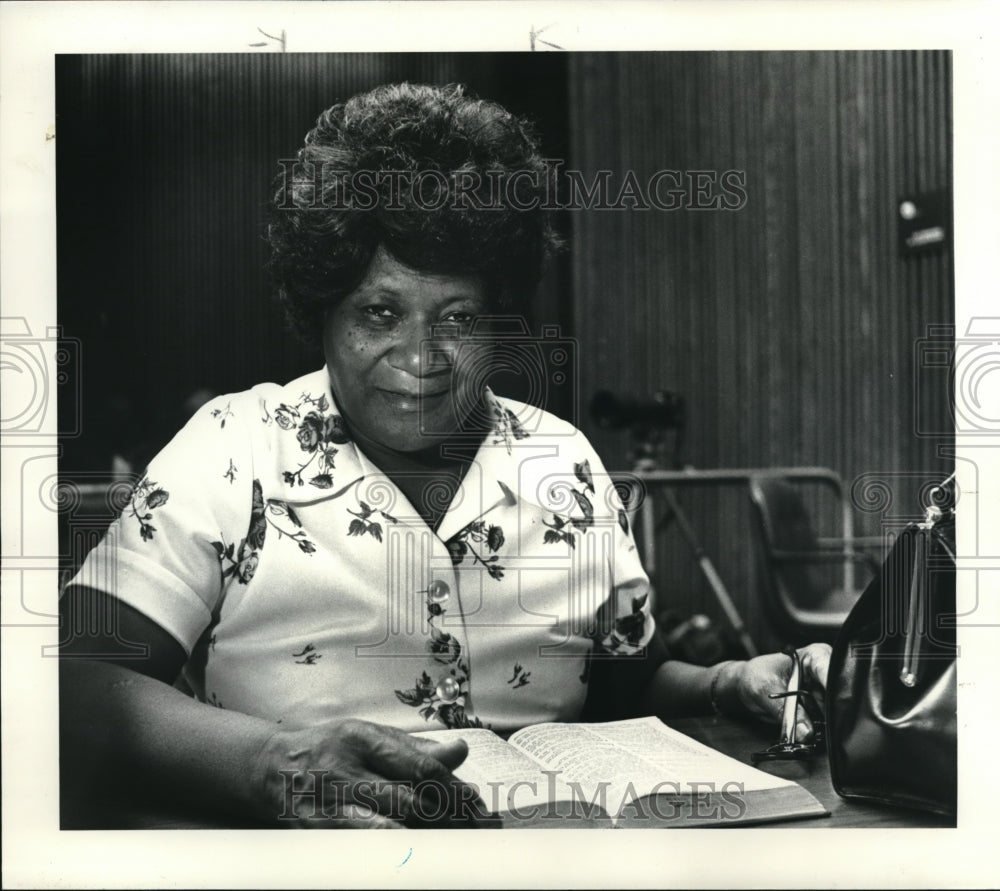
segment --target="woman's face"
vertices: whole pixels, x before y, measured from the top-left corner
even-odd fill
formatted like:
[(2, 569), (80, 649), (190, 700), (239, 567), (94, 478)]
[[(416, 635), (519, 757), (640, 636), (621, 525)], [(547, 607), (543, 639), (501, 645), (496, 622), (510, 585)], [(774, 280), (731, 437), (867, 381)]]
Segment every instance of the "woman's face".
[(472, 393), (470, 374), (476, 362), (456, 362), (460, 340), (468, 335), (473, 319), (487, 310), (484, 289), (479, 279), (423, 273), (404, 265), (379, 248), (361, 285), (326, 316), (323, 339), (326, 361), (335, 397), (349, 424), (362, 435), (386, 447), (408, 452), (428, 447), (459, 428), (464, 415), (474, 407), (479, 395)]

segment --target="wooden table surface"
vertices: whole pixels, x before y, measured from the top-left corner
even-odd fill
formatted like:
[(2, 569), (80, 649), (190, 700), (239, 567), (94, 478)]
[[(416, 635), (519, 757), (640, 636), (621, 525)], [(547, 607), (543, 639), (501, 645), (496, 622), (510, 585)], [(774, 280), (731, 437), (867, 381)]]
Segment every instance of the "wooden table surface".
[[(831, 812), (831, 818), (802, 820), (780, 825), (801, 828), (862, 827), (871, 828), (912, 827), (955, 827), (955, 820), (906, 809), (846, 800), (836, 793), (831, 783), (829, 762), (825, 754), (806, 761), (769, 762), (756, 766), (761, 770), (794, 781), (805, 788)], [(765, 749), (777, 741), (777, 728), (741, 722), (719, 716), (674, 719), (670, 725), (681, 732), (744, 763), (749, 763), (753, 753)]]

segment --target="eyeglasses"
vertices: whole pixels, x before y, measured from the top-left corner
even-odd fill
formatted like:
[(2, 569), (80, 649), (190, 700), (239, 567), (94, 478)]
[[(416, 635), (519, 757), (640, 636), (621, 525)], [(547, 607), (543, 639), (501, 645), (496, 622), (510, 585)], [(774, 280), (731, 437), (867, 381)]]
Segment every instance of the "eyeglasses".
[[(769, 695), (771, 699), (784, 699), (779, 742), (762, 751), (754, 753), (751, 757), (752, 764), (780, 760), (805, 760), (825, 751), (825, 722), (823, 712), (812, 693), (800, 688), (802, 675), (801, 659), (796, 649), (788, 646), (783, 652), (791, 658), (793, 665), (786, 692)], [(795, 739), (799, 704), (812, 722), (813, 734), (809, 742), (803, 742)]]

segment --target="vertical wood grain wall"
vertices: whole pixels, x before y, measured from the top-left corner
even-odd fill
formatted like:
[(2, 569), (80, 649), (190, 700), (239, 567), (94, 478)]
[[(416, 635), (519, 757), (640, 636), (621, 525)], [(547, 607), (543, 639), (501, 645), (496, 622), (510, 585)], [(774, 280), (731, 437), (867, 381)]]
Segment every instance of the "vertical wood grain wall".
[[(570, 57), (570, 136), (574, 166), (591, 176), (598, 170), (635, 170), (642, 182), (657, 170), (746, 171), (747, 205), (739, 211), (583, 211), (573, 214), (574, 323), (580, 346), (583, 403), (600, 388), (641, 395), (672, 388), (686, 397), (689, 418), (684, 460), (700, 468), (819, 464), (838, 471), (849, 485), (863, 474), (891, 475), (898, 501), (915, 498), (919, 486), (899, 483), (905, 473), (921, 481), (948, 473), (938, 450), (948, 439), (917, 436), (918, 429), (949, 430), (946, 379), (929, 380), (915, 360), (915, 346), (931, 327), (953, 320), (953, 277), (949, 251), (902, 259), (897, 251), (896, 215), (900, 196), (951, 187), (950, 56), (947, 52), (805, 52), (801, 53), (583, 54)], [(756, 599), (747, 496), (738, 489), (688, 491), (681, 498), (757, 637), (767, 637)], [(660, 548), (662, 606), (720, 613), (674, 530)], [(612, 468), (627, 468), (625, 435), (600, 431), (584, 416), (582, 424)], [(879, 534), (880, 513), (858, 511), (861, 532)]]

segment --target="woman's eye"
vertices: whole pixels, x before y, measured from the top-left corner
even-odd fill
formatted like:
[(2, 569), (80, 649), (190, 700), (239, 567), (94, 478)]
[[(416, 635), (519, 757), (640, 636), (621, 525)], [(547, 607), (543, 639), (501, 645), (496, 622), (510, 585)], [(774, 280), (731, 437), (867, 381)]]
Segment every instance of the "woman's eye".
[(472, 313), (461, 311), (457, 311), (448, 314), (444, 319), (445, 322), (464, 326), (469, 324), (473, 321), (474, 317)]
[(388, 321), (394, 318), (394, 314), (389, 307), (382, 305), (372, 305), (364, 308), (363, 312), (368, 318), (380, 321)]

